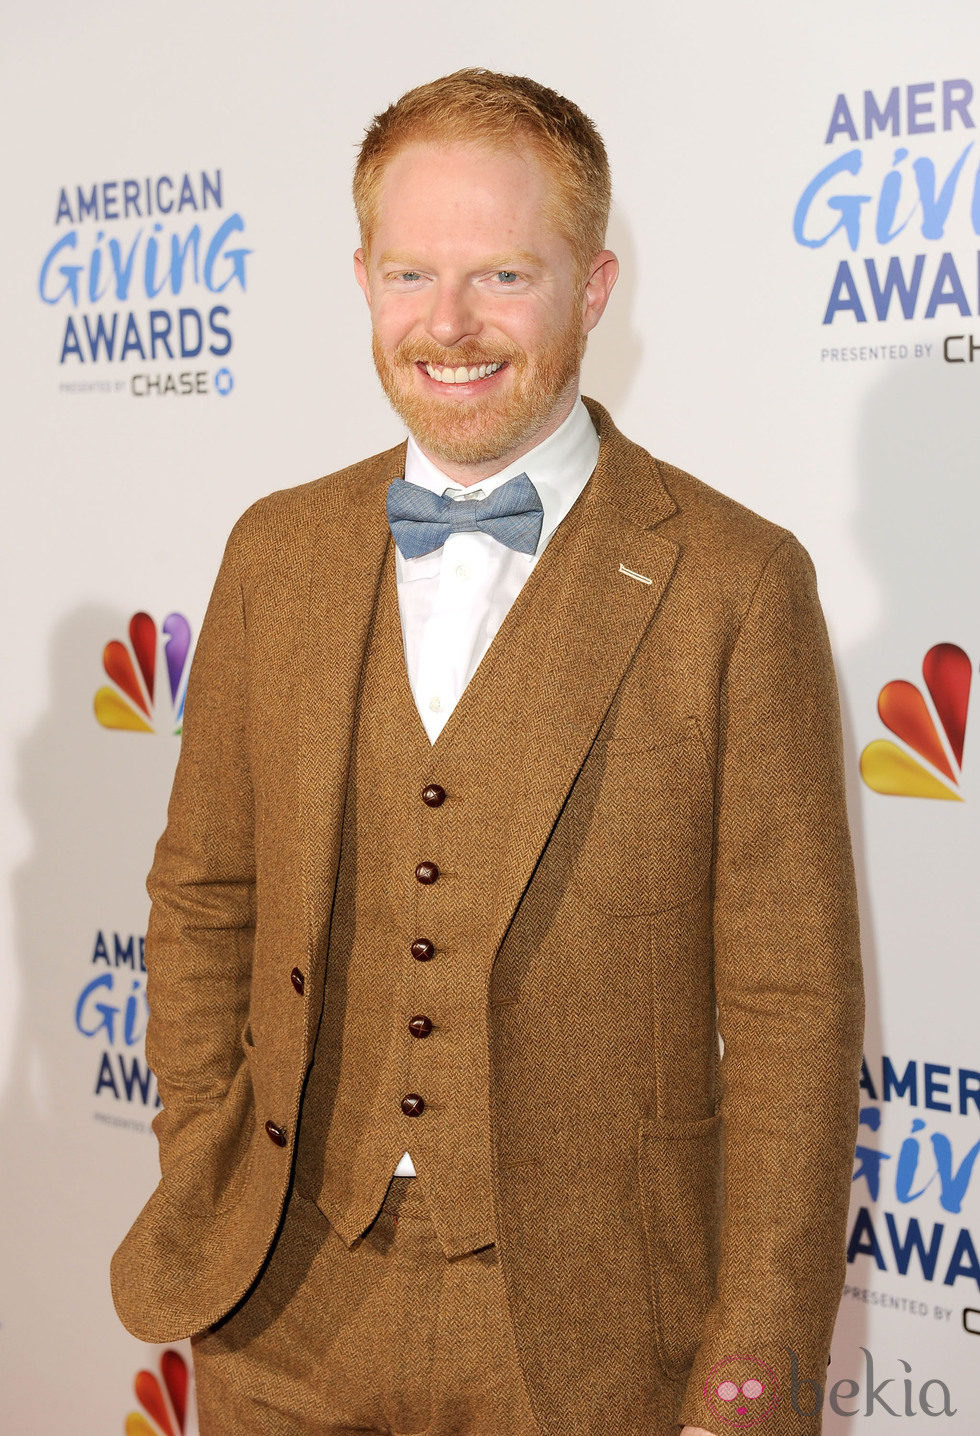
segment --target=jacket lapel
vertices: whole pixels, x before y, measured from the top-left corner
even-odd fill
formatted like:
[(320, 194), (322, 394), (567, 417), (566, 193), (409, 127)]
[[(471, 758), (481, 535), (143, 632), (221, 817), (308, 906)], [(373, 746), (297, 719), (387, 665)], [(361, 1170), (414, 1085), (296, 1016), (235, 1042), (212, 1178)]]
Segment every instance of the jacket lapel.
[(361, 465), (349, 483), (336, 482), (321, 520), (312, 530), (306, 636), (297, 761), (308, 956), (311, 975), (320, 976), (338, 864), (351, 748), (365, 654), (390, 535), (385, 514), (385, 492), (390, 479), (404, 472), (404, 444), (374, 459), (367, 474)]
[[(487, 887), (496, 895), (493, 918), (483, 933), (491, 956), (496, 952), (566, 798), (668, 584), (677, 559), (677, 545), (652, 530), (676, 510), (654, 459), (618, 434), (604, 410), (589, 403), (601, 440), (599, 463), (585, 491), (559, 529), (504, 622), (433, 751), (434, 771), (459, 778), (469, 795), (468, 827), (474, 860), (486, 865)], [(492, 854), (486, 853), (486, 834), (493, 834)]]

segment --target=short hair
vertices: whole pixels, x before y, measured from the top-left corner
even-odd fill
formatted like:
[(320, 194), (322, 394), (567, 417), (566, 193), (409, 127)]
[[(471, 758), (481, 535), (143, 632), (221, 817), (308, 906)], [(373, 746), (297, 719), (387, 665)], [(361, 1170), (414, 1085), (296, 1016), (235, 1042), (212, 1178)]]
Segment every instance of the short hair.
[(367, 248), (376, 219), (384, 169), (399, 150), (413, 143), (471, 144), (500, 149), (531, 147), (557, 182), (551, 218), (573, 247), (581, 273), (604, 247), (611, 197), (610, 170), (605, 146), (595, 124), (578, 106), (560, 94), (524, 76), (499, 74), (482, 68), (466, 68), (413, 89), (371, 121), (359, 150), (352, 189), (362, 242)]

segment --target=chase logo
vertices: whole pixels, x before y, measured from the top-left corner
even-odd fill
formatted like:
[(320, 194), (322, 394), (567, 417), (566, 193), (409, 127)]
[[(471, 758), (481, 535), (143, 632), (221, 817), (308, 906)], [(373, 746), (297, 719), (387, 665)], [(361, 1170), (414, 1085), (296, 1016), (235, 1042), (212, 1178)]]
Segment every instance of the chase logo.
[(915, 684), (900, 678), (887, 683), (880, 691), (877, 707), (882, 723), (906, 746), (900, 747), (890, 739), (875, 739), (861, 753), (860, 768), (866, 786), (881, 794), (962, 801), (959, 790), (972, 671), (971, 659), (962, 648), (950, 643), (940, 643), (929, 649), (922, 662), (922, 675), (932, 708), (931, 712), (924, 694)]
[(100, 686), (94, 697), (94, 712), (99, 723), (106, 728), (146, 733), (166, 732), (180, 735), (191, 646), (191, 629), (186, 617), (174, 611), (165, 618), (159, 632), (153, 618), (143, 611), (132, 615), (128, 628), (129, 644), (113, 638), (103, 651), (103, 669), (114, 686)]
[(186, 1429), (189, 1377), (187, 1363), (179, 1352), (168, 1348), (162, 1354), (160, 1360), (160, 1378), (148, 1370), (139, 1370), (134, 1381), (134, 1391), (142, 1411), (129, 1413), (125, 1421), (125, 1436), (182, 1436)]

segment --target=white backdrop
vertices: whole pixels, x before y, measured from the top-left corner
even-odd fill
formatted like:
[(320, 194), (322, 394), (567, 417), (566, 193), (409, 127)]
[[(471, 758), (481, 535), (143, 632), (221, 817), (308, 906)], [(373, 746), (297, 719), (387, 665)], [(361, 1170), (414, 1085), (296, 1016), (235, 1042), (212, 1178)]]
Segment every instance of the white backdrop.
[[(373, 377), (363, 301), (350, 276), (355, 233), (348, 189), (355, 147), (368, 118), (413, 84), (470, 63), (529, 73), (575, 97), (600, 125), (614, 165), (612, 238), (624, 275), (587, 358), (585, 390), (606, 403), (627, 435), (796, 531), (815, 558), (841, 676), (871, 1002), (850, 1266), (825, 1400), (827, 1430), (885, 1427), (943, 1411), (943, 1382), (957, 1415), (934, 1418), (972, 1433), (980, 1417), (980, 1227), (974, 1166), (980, 1147), (973, 882), (980, 850), (969, 725), (962, 772), (950, 758), (980, 652), (975, 546), (979, 343), (980, 13), (974, 0), (787, 6), (782, 0), (570, 6), (554, 0), (445, 10), (220, 0), (155, 7), (50, 0), (35, 11), (6, 7), (0, 93), (3, 134), (2, 386), (8, 498), (4, 526), (4, 887), (0, 957), (0, 1414), (12, 1433), (168, 1433), (143, 1367), (160, 1379), (161, 1352), (133, 1341), (115, 1320), (106, 1284), (109, 1255), (154, 1181), (153, 1083), (142, 1062), (144, 876), (162, 820), (178, 744), (166, 657), (183, 676), (168, 615), (183, 615), (196, 633), (229, 526), (253, 497), (342, 466), (402, 437)], [(129, 712), (102, 659), (125, 684), (131, 615), (148, 613), (134, 649), (158, 654), (146, 733), (101, 726), (92, 702)], [(859, 759), (870, 744), (864, 772), (876, 786), (930, 784), (963, 801), (879, 793), (860, 777)], [(921, 660), (941, 643), (940, 672), (926, 692)], [(172, 237), (185, 259), (170, 276)]]

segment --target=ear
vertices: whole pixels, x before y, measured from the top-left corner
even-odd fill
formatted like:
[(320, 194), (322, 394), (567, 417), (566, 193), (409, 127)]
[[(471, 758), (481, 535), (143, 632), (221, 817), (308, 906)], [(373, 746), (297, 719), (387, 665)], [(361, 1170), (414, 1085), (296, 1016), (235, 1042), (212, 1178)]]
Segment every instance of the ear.
[(354, 253), (353, 259), (355, 278), (364, 295), (369, 307), (371, 307), (370, 285), (365, 254), (363, 248), (358, 248)]
[(603, 313), (619, 274), (619, 263), (615, 255), (609, 250), (604, 250), (597, 255), (590, 265), (584, 289), (583, 302), (583, 334), (588, 334), (597, 324)]

